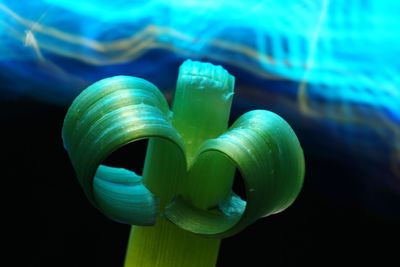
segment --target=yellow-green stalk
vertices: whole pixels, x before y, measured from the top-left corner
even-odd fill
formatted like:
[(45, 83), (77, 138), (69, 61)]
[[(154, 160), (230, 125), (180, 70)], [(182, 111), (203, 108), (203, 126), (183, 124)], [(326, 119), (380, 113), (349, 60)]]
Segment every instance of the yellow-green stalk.
[[(220, 67), (188, 61), (180, 69), (173, 106), (172, 123), (183, 138), (187, 165), (190, 169), (200, 145), (209, 139), (217, 137), (227, 130), (233, 94), (234, 78)], [(151, 191), (161, 198), (161, 209), (177, 195), (184, 195), (192, 201), (193, 205), (206, 209), (215, 206), (228, 196), (231, 189), (235, 167), (225, 161), (211, 160), (201, 166), (202, 169), (194, 173), (181, 168), (179, 160), (179, 153), (174, 155), (169, 143), (158, 139), (150, 141), (144, 168), (144, 182)], [(160, 266), (167, 267), (189, 266), (198, 267), (215, 266), (220, 243), (220, 238), (209, 238), (196, 235), (180, 228), (169, 221), (161, 212), (154, 227), (132, 226), (127, 253), (125, 267), (139, 266), (148, 267)], [(190, 175), (202, 174), (203, 178), (201, 184), (192, 184)]]

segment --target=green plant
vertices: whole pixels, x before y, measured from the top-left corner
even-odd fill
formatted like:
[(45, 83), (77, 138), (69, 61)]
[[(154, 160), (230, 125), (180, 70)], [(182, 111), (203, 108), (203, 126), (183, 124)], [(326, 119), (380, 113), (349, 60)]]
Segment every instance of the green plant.
[[(79, 181), (91, 203), (111, 219), (132, 225), (125, 266), (215, 266), (221, 238), (235, 234), (261, 217), (282, 211), (294, 201), (300, 191), (304, 174), (304, 162), (303, 153), (295, 133), (283, 119), (274, 113), (263, 110), (251, 111), (243, 115), (228, 129), (229, 115), (233, 97), (234, 77), (221, 67), (206, 63), (186, 61), (180, 69), (172, 112), (161, 92), (152, 84), (142, 79), (126, 76), (117, 76), (96, 82), (81, 93), (72, 104), (65, 118), (63, 130), (64, 145), (70, 157)], [(149, 142), (142, 177), (126, 169), (100, 165), (112, 152), (125, 145), (144, 138), (149, 138)], [(245, 183), (246, 200), (242, 199), (231, 190), (236, 167), (241, 173)]]

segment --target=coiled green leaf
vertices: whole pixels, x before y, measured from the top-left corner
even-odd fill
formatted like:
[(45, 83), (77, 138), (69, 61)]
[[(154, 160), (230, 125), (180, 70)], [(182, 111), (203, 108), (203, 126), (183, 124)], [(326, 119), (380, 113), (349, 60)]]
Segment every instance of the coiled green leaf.
[(143, 185), (141, 177), (125, 169), (109, 168), (100, 165), (102, 161), (119, 148), (131, 142), (145, 138), (157, 137), (165, 139), (175, 144), (178, 148), (182, 147), (182, 139), (170, 123), (168, 106), (163, 96), (155, 86), (144, 80), (137, 78), (125, 76), (117, 76), (99, 81), (86, 89), (75, 99), (68, 112), (64, 121), (63, 134), (64, 146), (68, 152), (80, 183), (84, 190), (86, 195), (91, 202), (108, 216), (122, 222), (139, 225), (149, 225), (154, 224), (157, 216), (158, 204), (157, 198)]
[(238, 232), (261, 217), (282, 211), (292, 203), (300, 191), (304, 174), (304, 162), (303, 153), (297, 138), (288, 124), (280, 117), (274, 113), (262, 110), (256, 110), (247, 113), (240, 117), (227, 132), (217, 138), (206, 141), (199, 151), (195, 165), (202, 161), (207, 161), (209, 156), (216, 153), (229, 159), (240, 171), (243, 177), (246, 189), (246, 195), (247, 201), (242, 200), (234, 194), (230, 195), (225, 202), (220, 203), (219, 212), (199, 209), (183, 198), (178, 198), (167, 207), (165, 213), (168, 219), (183, 228), (194, 233), (220, 237), (226, 237)]

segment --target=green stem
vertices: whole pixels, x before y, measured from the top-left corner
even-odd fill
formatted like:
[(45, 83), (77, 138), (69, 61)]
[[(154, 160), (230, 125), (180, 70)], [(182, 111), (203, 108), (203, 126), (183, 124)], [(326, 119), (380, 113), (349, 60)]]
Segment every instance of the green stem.
[[(125, 267), (139, 266), (137, 267), (197, 266), (208, 267), (215, 266), (221, 240), (201, 237), (183, 230), (166, 220), (163, 216), (162, 212), (166, 204), (170, 202), (174, 196), (181, 195), (190, 200), (192, 204), (200, 208), (207, 209), (215, 207), (230, 191), (234, 175), (234, 167), (226, 161), (216, 159), (208, 162), (203, 162), (190, 169), (199, 147), (205, 140), (216, 137), (226, 131), (228, 123), (233, 94), (234, 78), (223, 69), (210, 64), (187, 61), (181, 66), (179, 74), (173, 109), (172, 123), (182, 136), (185, 144), (186, 159), (179, 159), (180, 153), (169, 143), (160, 139), (150, 139), (143, 174), (145, 185), (156, 195), (160, 198), (160, 207), (161, 213), (155, 226), (149, 227), (132, 226), (126, 258)], [(182, 169), (180, 160), (187, 161), (188, 170)]]

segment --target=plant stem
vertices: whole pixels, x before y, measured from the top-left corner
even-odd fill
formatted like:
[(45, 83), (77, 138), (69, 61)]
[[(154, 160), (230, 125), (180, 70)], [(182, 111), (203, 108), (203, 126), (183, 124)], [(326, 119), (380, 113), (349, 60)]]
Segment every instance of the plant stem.
[(189, 171), (183, 168), (184, 164), (179, 160), (185, 160), (189, 169), (194, 164), (196, 153), (201, 144), (207, 139), (216, 137), (226, 131), (228, 123), (233, 94), (234, 78), (221, 67), (205, 63), (186, 61), (180, 69), (173, 108), (172, 123), (182, 136), (184, 141), (186, 159), (180, 159), (180, 153), (172, 144), (160, 139), (150, 139), (143, 174), (146, 185), (154, 194), (160, 198), (160, 215), (155, 226), (149, 227), (132, 226), (126, 258), (125, 267), (166, 267), (195, 266), (208, 267), (215, 266), (217, 259), (220, 242), (219, 239), (206, 238), (184, 231), (165, 219), (162, 213), (164, 206), (179, 194), (189, 199), (193, 205), (203, 209), (214, 208), (230, 191), (233, 180), (235, 168), (226, 161), (215, 159), (197, 165)]

